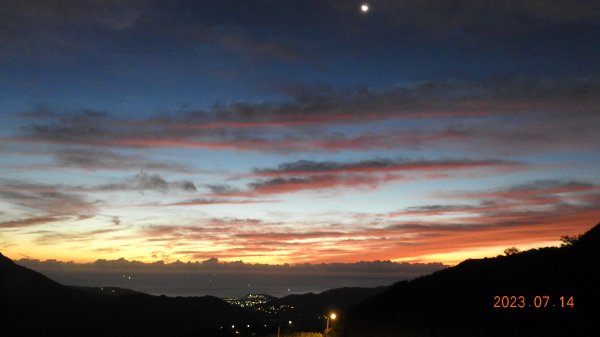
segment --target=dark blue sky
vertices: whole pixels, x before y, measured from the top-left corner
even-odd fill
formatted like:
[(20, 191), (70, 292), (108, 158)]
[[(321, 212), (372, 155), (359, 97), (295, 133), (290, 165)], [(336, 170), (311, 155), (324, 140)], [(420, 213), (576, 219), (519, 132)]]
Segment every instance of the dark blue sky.
[(84, 4), (26, 1), (25, 4), (9, 4), (3, 17), (2, 88), (5, 95), (14, 97), (19, 95), (30, 104), (85, 105), (87, 101), (107, 105), (104, 109), (129, 110), (133, 105), (148, 104), (155, 108), (172, 109), (182, 104), (205, 108), (217, 102), (226, 103), (238, 100), (262, 100), (281, 96), (289, 86), (313, 86), (386, 88), (415, 81), (464, 80), (472, 81), (520, 76), (560, 78), (597, 77), (600, 39), (597, 9), (595, 5), (556, 1), (540, 2), (507, 2), (483, 5), (472, 2), (459, 2), (453, 5), (428, 2), (372, 1), (369, 13), (359, 12), (359, 2), (335, 1), (245, 1), (91, 2)]

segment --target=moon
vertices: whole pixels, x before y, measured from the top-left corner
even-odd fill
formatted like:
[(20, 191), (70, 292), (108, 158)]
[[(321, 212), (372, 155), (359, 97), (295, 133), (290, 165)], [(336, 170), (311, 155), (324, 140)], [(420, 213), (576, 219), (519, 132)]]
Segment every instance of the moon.
[(369, 5), (365, 3), (366, 4), (362, 4), (360, 7), (361, 12), (366, 13), (368, 12), (370, 8), (369, 9)]

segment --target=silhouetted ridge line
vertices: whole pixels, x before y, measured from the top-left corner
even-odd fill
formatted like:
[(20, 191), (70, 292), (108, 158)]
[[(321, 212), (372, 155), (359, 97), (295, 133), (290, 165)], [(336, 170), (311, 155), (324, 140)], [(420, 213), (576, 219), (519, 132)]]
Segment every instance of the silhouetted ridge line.
[[(582, 236), (573, 246), (535, 249), (513, 255), (466, 261), (456, 266), (414, 280), (397, 283), (381, 294), (371, 298), (350, 310), (345, 317), (344, 332), (346, 337), (411, 336), (572, 336), (600, 336), (600, 330), (595, 322), (600, 293), (598, 286), (600, 282), (600, 223)], [(494, 308), (495, 296), (523, 296), (525, 304), (524, 308)], [(547, 307), (536, 308), (534, 301), (536, 296), (549, 296), (550, 301)], [(575, 304), (573, 308), (561, 305), (560, 296), (566, 301), (573, 295)]]
[(2, 255), (0, 259), (0, 310), (3, 314), (0, 336), (44, 336), (48, 335), (77, 336), (220, 336), (219, 328), (224, 324), (238, 323), (251, 324), (261, 320), (260, 313), (232, 306), (215, 297), (176, 297), (154, 296), (127, 290), (121, 290), (121, 294), (106, 294), (96, 289), (63, 286), (36, 272), (16, 264), (11, 260)]
[(0, 293), (5, 299), (20, 296), (26, 296), (30, 294), (37, 294), (37, 296), (48, 296), (52, 294), (47, 291), (62, 291), (67, 288), (64, 287), (40, 273), (18, 265), (11, 260), (0, 253)]
[(13, 264), (14, 266), (14, 262), (10, 259), (6, 257), (0, 252), (0, 266), (5, 266)]
[(600, 222), (599, 224), (595, 226), (591, 229), (582, 235), (582, 236), (575, 244), (575, 246), (589, 246), (590, 248), (594, 248), (599, 249), (600, 245)]

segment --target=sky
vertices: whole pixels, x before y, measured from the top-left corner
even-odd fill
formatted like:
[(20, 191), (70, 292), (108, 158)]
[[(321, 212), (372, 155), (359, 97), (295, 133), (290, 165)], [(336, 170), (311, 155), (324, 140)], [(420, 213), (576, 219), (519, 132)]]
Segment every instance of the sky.
[(242, 261), (255, 264), (348, 263), (379, 261), (456, 264), (464, 259), (499, 255), (509, 246), (524, 249), (559, 244), (560, 236), (581, 234), (600, 221), (600, 5), (597, 1), (392, 1), (307, 0), (181, 1), (81, 1), (3, 1), (0, 12), (0, 252), (12, 258), (69, 261), (90, 263), (99, 259), (139, 261)]

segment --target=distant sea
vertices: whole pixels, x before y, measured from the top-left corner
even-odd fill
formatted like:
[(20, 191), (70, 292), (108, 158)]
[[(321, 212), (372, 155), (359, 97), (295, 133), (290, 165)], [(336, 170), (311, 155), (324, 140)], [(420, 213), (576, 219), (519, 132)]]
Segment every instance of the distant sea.
[(115, 287), (126, 288), (154, 295), (181, 296), (202, 296), (209, 295), (222, 298), (228, 298), (239, 297), (250, 293), (257, 294), (267, 294), (278, 297), (282, 297), (287, 295), (313, 292), (318, 293), (334, 288), (347, 287), (373, 287), (392, 284), (400, 280), (392, 275), (364, 275), (350, 277), (346, 275), (304, 275), (280, 273), (214, 273), (198, 272), (194, 273), (168, 272), (136, 272), (126, 273), (85, 271), (45, 270), (41, 273), (60, 283), (67, 285), (102, 287)]

